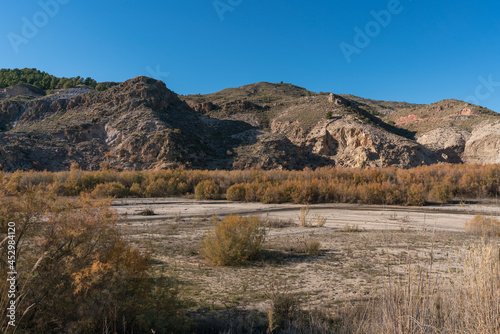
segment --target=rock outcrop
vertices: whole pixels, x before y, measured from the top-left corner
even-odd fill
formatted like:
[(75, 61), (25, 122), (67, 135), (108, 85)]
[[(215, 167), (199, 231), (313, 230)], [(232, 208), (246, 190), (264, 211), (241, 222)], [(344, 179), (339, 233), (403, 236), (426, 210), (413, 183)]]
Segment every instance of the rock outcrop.
[(428, 148), (434, 152), (446, 162), (451, 163), (459, 163), (463, 162), (465, 148), (467, 141), (470, 137), (470, 133), (456, 128), (445, 127), (429, 131), (420, 136), (417, 140), (418, 143)]
[(496, 163), (500, 163), (500, 123), (492, 124), (488, 123), (484, 123), (476, 127), (465, 145), (463, 162), (470, 163), (491, 164)]
[[(292, 135), (291, 141), (301, 146), (307, 147), (312, 153), (334, 161), (336, 165), (347, 167), (376, 167), (397, 166), (405, 168), (434, 163), (439, 161), (432, 152), (423, 146), (408, 139), (386, 131), (372, 124), (364, 122), (352, 115), (336, 115), (330, 120), (326, 120), (319, 123), (306, 135), (295, 123), (295, 131), (288, 131), (288, 135)], [(283, 127), (294, 128), (292, 124), (274, 124), (275, 131)]]

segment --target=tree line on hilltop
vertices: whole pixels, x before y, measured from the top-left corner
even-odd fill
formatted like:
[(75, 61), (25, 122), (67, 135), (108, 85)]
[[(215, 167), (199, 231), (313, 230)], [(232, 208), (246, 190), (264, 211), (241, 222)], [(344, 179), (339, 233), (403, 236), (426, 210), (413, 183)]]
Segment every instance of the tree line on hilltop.
[(67, 89), (76, 87), (80, 85), (84, 85), (100, 91), (106, 90), (111, 85), (108, 83), (99, 83), (95, 80), (89, 77), (85, 78), (78, 76), (69, 78), (63, 77), (60, 78), (34, 68), (30, 69), (26, 68), (24, 69), (0, 69), (0, 89), (16, 85), (22, 83), (32, 85), (44, 90)]

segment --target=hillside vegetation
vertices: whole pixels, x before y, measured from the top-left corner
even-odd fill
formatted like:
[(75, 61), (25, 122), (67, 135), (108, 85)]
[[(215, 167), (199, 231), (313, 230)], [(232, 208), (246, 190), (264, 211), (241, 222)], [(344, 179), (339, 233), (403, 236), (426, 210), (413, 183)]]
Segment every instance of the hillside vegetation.
[(99, 90), (104, 90), (108, 87), (104, 84), (100, 84), (95, 80), (89, 77), (85, 78), (80, 77), (80, 76), (68, 78), (64, 77), (57, 77), (36, 69), (23, 68), (25, 69), (0, 69), (0, 89), (20, 84), (29, 84), (44, 90), (67, 89), (76, 87), (80, 85), (84, 85)]

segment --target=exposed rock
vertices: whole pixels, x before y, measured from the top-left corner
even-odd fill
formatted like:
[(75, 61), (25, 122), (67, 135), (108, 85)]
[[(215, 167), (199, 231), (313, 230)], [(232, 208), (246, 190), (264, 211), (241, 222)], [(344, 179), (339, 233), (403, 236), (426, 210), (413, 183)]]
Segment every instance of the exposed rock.
[(37, 87), (27, 84), (17, 84), (17, 85), (0, 90), (0, 99), (16, 97), (20, 96), (27, 97), (37, 97), (45, 95), (45, 91)]
[(433, 153), (424, 147), (410, 140), (385, 131), (373, 125), (364, 123), (358, 120), (353, 116), (344, 116), (318, 124), (307, 136), (305, 145), (312, 148), (312, 152), (332, 159), (339, 165), (347, 167), (384, 167), (388, 166), (411, 167), (432, 163), (438, 161)]
[(332, 93), (331, 92), (328, 99), (328, 103), (329, 102), (336, 105), (346, 105), (348, 104), (346, 100), (343, 98), (339, 96)]
[(208, 103), (202, 103), (198, 104), (190, 103), (189, 106), (194, 110), (202, 114), (206, 114), (213, 110), (217, 109), (216, 105), (211, 102), (206, 102)]
[(500, 123), (493, 124), (483, 123), (476, 128), (475, 128), (466, 144), (464, 154), (464, 161), (467, 163), (478, 163), (485, 164), (500, 163)]
[(417, 140), (417, 142), (433, 151), (445, 161), (451, 163), (463, 163), (463, 155), (466, 143), (471, 134), (466, 131), (462, 131), (456, 128), (444, 127), (446, 128), (441, 128), (430, 131), (420, 136)]

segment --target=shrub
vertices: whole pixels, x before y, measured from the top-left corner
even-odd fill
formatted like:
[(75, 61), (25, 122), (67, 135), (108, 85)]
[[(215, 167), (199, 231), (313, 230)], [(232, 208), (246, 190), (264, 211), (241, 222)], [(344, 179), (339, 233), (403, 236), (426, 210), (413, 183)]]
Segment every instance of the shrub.
[(312, 240), (307, 240), (304, 245), (304, 253), (305, 253), (311, 256), (316, 256), (320, 254), (321, 242), (315, 239), (310, 239)]
[(143, 195), (143, 190), (140, 185), (141, 184), (135, 183), (134, 182), (130, 188), (130, 195), (133, 196), (138, 197), (142, 197)]
[(424, 194), (424, 189), (422, 185), (420, 184), (412, 184), (407, 191), (407, 205), (416, 206), (420, 206), (424, 205), (425, 201)]
[(261, 227), (261, 223), (257, 217), (244, 217), (231, 215), (218, 222), (214, 231), (208, 232), (202, 241), (201, 248), (201, 252), (205, 258), (217, 266), (239, 265), (255, 257), (260, 251), (265, 238), (265, 230)]
[(320, 254), (321, 242), (315, 239), (308, 238), (304, 237), (305, 238), (298, 238), (295, 242), (291, 243), (289, 250), (296, 253), (309, 255), (310, 256), (316, 256)]
[(143, 216), (151, 216), (155, 215), (155, 213), (153, 209), (149, 208), (143, 210), (136, 214)]
[(431, 190), (429, 194), (430, 199), (442, 203), (447, 204), (452, 202), (453, 196), (452, 192), (449, 186), (445, 185), (435, 185)]
[(160, 178), (156, 180), (149, 183), (144, 192), (147, 197), (163, 197), (168, 195), (169, 193), (169, 189), (168, 184), (166, 180), (162, 178)]
[(277, 330), (283, 329), (290, 326), (292, 319), (298, 315), (299, 307), (299, 299), (291, 293), (287, 287), (286, 283), (271, 282), (270, 289), (266, 294), (271, 302), (271, 307), (268, 311), (268, 333), (272, 333)]
[(245, 187), (245, 185), (241, 184), (236, 184), (231, 186), (227, 189), (226, 196), (227, 200), (232, 201), (245, 201), (246, 192)]
[(195, 188), (195, 198), (198, 199), (218, 199), (220, 195), (220, 187), (212, 180), (207, 180), (200, 182)]
[(486, 217), (482, 215), (477, 215), (470, 221), (465, 223), (465, 231), (469, 233), (484, 236), (500, 236), (500, 221), (492, 217)]
[[(176, 283), (164, 276), (152, 278), (149, 270), (150, 260), (148, 255), (129, 245), (119, 232), (116, 224), (118, 217), (110, 208), (110, 200), (95, 202), (87, 196), (76, 200), (62, 199), (45, 192), (29, 192), (17, 197), (6, 197), (0, 193), (0, 229), (5, 232), (8, 221), (16, 222), (16, 251), (18, 257), (15, 269), (18, 273), (18, 298), (16, 306), (20, 316), (15, 323), (27, 333), (48, 333), (56, 330), (63, 333), (137, 332), (148, 332), (153, 328), (159, 332), (181, 331), (178, 325), (182, 323), (178, 315), (181, 306), (177, 297)], [(0, 298), (0, 330), (5, 333), (7, 298)], [(7, 271), (1, 270), (0, 275), (0, 294), (7, 296)], [(7, 259), (7, 249), (4, 244), (0, 244), (1, 259)], [(0, 259), (0, 266), (5, 269), (5, 261)]]
[(107, 183), (99, 184), (95, 187), (91, 194), (92, 198), (100, 198), (113, 197), (122, 198), (127, 196), (128, 195), (128, 191), (122, 184), (115, 182), (110, 182), (112, 183)]

